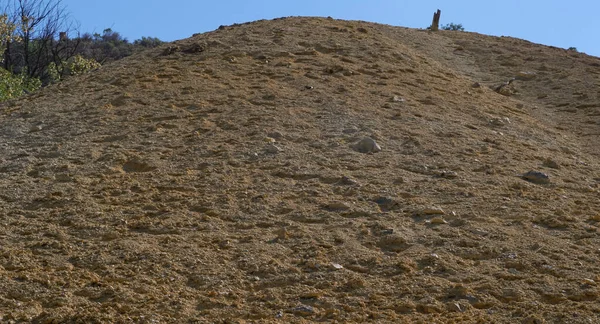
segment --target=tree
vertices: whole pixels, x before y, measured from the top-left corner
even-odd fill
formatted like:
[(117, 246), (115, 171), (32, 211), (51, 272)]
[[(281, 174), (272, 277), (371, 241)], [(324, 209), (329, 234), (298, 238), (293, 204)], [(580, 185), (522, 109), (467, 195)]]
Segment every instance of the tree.
[(16, 34), (16, 25), (10, 21), (8, 16), (6, 13), (0, 15), (0, 53), (4, 53), (9, 43), (14, 41), (18, 41), (19, 37)]
[[(15, 75), (5, 69), (0, 67), (0, 101), (3, 101), (21, 96), (24, 93), (35, 91), (41, 86), (41, 82), (37, 79), (31, 78), (24, 74)], [(0, 52), (3, 53), (7, 48), (11, 42), (18, 41), (21, 39), (16, 34), (16, 25), (11, 22), (7, 14), (0, 14)]]
[(29, 76), (43, 79), (47, 77), (47, 68), (52, 61), (56, 63), (67, 60), (76, 54), (78, 41), (70, 41), (68, 35), (75, 32), (74, 24), (70, 18), (61, 0), (9, 0), (6, 10), (11, 20), (16, 26), (16, 32), (20, 39), (20, 42), (9, 42), (6, 50), (4, 65), (5, 69), (18, 73), (25, 71)]
[(449, 23), (449, 24), (444, 25), (440, 28), (443, 30), (460, 31), (464, 31), (464, 28), (462, 24)]

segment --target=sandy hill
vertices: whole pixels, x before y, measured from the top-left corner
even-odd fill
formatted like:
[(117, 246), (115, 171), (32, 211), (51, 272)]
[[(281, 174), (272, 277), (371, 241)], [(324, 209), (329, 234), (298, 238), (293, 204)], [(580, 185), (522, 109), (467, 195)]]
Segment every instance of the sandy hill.
[(518, 39), (448, 31), (431, 32), (362, 22), (315, 18), (287, 18), (224, 27), (121, 60), (0, 107), (0, 314), (2, 323), (249, 323), (368, 322), (475, 323), (599, 323), (600, 195), (600, 59), (571, 51), (538, 45)]

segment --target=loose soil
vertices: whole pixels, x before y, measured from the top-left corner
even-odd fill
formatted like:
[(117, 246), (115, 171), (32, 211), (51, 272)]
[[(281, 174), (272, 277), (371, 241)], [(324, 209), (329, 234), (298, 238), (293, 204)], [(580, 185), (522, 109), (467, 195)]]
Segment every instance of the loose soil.
[[(2, 323), (365, 323), (600, 323), (600, 194), (600, 59), (573, 51), (539, 45), (508, 37), (494, 37), (466, 32), (417, 30), (371, 23), (320, 18), (287, 18), (230, 26), (165, 45), (104, 66), (96, 71), (72, 78), (0, 107), (0, 318)], [(366, 137), (376, 141), (382, 151), (355, 146)], [(522, 178), (527, 171), (543, 172), (548, 179)]]

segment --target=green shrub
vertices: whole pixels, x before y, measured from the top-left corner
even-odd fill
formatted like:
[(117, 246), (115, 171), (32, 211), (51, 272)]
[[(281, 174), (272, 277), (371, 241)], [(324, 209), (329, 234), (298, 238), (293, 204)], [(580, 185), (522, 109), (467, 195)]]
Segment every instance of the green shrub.
[(76, 75), (85, 73), (97, 69), (102, 65), (92, 58), (87, 59), (80, 55), (76, 55), (70, 59), (67, 65), (67, 68), (70, 75)]
[(40, 88), (42, 84), (40, 80), (36, 78), (32, 78), (27, 75), (26, 71), (23, 71), (19, 74), (14, 74), (0, 67), (0, 101), (5, 101), (11, 99), (17, 98), (25, 94), (33, 92)]
[(87, 59), (80, 55), (75, 55), (75, 56), (66, 61), (62, 61), (58, 66), (54, 61), (50, 63), (47, 69), (47, 73), (49, 78), (52, 82), (56, 82), (62, 80), (65, 76), (82, 74), (99, 68), (102, 65), (92, 58)]
[(134, 41), (134, 45), (143, 47), (148, 48), (153, 48), (159, 46), (164, 43), (164, 42), (159, 39), (155, 37), (141, 37), (143, 38)]
[(449, 24), (444, 25), (440, 28), (443, 30), (461, 31), (464, 31), (464, 28), (462, 24), (449, 23)]

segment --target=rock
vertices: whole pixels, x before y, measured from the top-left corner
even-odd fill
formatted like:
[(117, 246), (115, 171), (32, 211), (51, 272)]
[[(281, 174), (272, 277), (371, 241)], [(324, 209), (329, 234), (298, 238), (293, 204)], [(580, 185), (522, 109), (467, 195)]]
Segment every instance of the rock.
[(266, 145), (264, 149), (265, 152), (271, 154), (276, 154), (282, 151), (283, 150), (279, 147), (271, 143), (271, 144)]
[(534, 79), (536, 77), (536, 73), (534, 72), (528, 72), (520, 71), (522, 72), (518, 72), (515, 78), (517, 80), (526, 81)]
[(440, 225), (441, 224), (445, 224), (449, 223), (447, 221), (442, 218), (444, 217), (439, 216), (431, 219), (430, 222), (432, 224)]
[(384, 251), (397, 252), (401, 252), (413, 246), (413, 241), (411, 237), (407, 234), (402, 233), (399, 231), (394, 233), (381, 236), (378, 242), (377, 241), (377, 246)]
[(441, 208), (437, 207), (428, 207), (421, 210), (420, 214), (425, 215), (444, 215), (445, 213)]
[(393, 96), (392, 98), (392, 102), (403, 102), (406, 100), (401, 97), (397, 96)]
[(439, 173), (439, 177), (443, 178), (452, 179), (457, 178), (458, 174), (454, 171), (448, 171), (444, 170)]
[(137, 159), (132, 159), (134, 160), (130, 160), (123, 164), (122, 168), (125, 172), (129, 173), (136, 172), (149, 172), (153, 171), (157, 169), (157, 167), (148, 162)]
[(448, 302), (446, 305), (446, 309), (450, 312), (463, 312), (464, 310), (458, 302)]
[(342, 202), (332, 202), (323, 207), (329, 211), (345, 211), (350, 209), (350, 206)]
[(38, 126), (32, 126), (29, 130), (30, 133), (41, 131), (44, 128), (40, 125), (36, 125)]
[(548, 158), (543, 162), (543, 166), (555, 169), (560, 169), (560, 167), (558, 163), (553, 160), (549, 158)]
[(588, 220), (593, 221), (600, 222), (600, 214), (596, 214), (591, 216), (588, 218)]
[(593, 279), (585, 278), (581, 280), (581, 284), (584, 286), (596, 286), (597, 284)]
[(366, 153), (364, 154), (380, 152), (382, 150), (380, 146), (376, 143), (376, 141), (371, 138), (367, 137), (365, 137), (353, 146), (353, 148), (357, 151), (361, 153)]
[(351, 128), (344, 129), (342, 132), (345, 134), (351, 134), (355, 133), (359, 131), (359, 129), (355, 127), (349, 127)]
[(340, 270), (344, 268), (341, 264), (335, 263), (331, 263), (331, 267), (332, 265), (333, 269), (338, 270)]
[(305, 305), (301, 305), (291, 309), (291, 312), (296, 315), (305, 316), (309, 316), (315, 314), (315, 311), (313, 307)]
[(277, 235), (277, 239), (280, 240), (284, 240), (288, 238), (289, 237), (289, 233), (286, 228), (282, 227), (284, 228), (280, 228), (275, 231), (274, 234)]
[(395, 200), (393, 198), (381, 196), (374, 199), (374, 202), (377, 203), (382, 211), (388, 211), (399, 208), (399, 203)]
[(544, 173), (537, 171), (532, 171), (529, 171), (521, 176), (522, 179), (536, 184), (546, 184), (550, 183), (550, 180), (548, 175)]
[(274, 131), (269, 133), (268, 132), (267, 136), (274, 139), (279, 140), (283, 138), (283, 134), (281, 132), (277, 131)]
[(490, 121), (489, 119), (489, 124), (493, 125), (494, 126), (504, 126), (508, 124), (510, 124), (510, 119), (507, 117), (502, 118), (498, 117), (494, 118), (493, 117)]
[(471, 87), (474, 88), (480, 88), (481, 86), (482, 85), (478, 82), (476, 82), (472, 84)]
[(492, 87), (493, 90), (503, 95), (508, 96), (509, 96), (515, 93), (515, 91), (511, 86), (511, 85), (516, 78), (511, 78), (511, 79), (495, 87)]
[(335, 184), (340, 185), (345, 185), (350, 186), (359, 185), (357, 181), (346, 176), (343, 176), (340, 180), (335, 183)]

